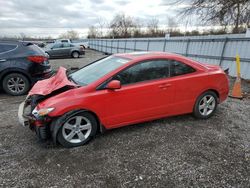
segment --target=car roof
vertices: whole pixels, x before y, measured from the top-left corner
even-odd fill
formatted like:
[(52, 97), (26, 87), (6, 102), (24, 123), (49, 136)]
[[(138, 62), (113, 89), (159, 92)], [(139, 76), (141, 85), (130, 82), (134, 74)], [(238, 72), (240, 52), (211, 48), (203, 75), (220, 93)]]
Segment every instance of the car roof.
[(168, 58), (172, 59), (173, 58), (181, 61), (182, 63), (183, 61), (191, 63), (193, 65), (197, 66), (201, 68), (205, 68), (203, 64), (199, 62), (181, 55), (173, 53), (166, 52), (150, 51), (141, 51), (139, 52), (134, 52), (126, 53), (114, 54), (114, 56), (116, 56), (133, 60), (137, 61), (141, 61), (146, 60), (153, 58)]
[(28, 46), (34, 44), (32, 42), (28, 41), (13, 40), (0, 40), (1, 45), (2, 44), (7, 44), (5, 45), (9, 44), (13, 44), (16, 45), (21, 44), (25, 46)]
[(168, 57), (172, 57), (174, 56), (184, 58), (182, 57), (186, 58), (185, 57), (177, 54), (165, 52), (146, 51), (139, 51), (141, 52), (137, 52), (123, 53), (115, 54), (113, 55), (117, 56), (130, 59), (132, 60), (139, 59), (150, 58), (155, 57), (159, 57), (159, 58), (163, 56), (167, 58)]

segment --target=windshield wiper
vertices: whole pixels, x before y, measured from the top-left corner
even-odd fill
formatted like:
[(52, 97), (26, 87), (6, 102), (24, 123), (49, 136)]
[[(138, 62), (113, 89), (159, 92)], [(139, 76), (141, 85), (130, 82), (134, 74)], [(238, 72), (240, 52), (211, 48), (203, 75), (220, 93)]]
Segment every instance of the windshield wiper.
[(70, 74), (69, 76), (67, 76), (69, 81), (71, 81), (75, 83), (76, 84), (78, 84), (72, 77)]
[(78, 82), (72, 78), (72, 75), (70, 75), (69, 74), (68, 79), (78, 85), (84, 86), (88, 85), (86, 83)]

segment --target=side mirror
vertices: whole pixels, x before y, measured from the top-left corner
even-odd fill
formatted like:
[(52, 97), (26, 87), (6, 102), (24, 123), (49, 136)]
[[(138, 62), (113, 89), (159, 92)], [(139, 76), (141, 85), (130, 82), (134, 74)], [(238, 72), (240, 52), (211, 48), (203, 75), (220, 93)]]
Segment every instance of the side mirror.
[(121, 82), (117, 80), (113, 80), (111, 81), (107, 84), (106, 89), (112, 89), (110, 90), (120, 89), (121, 87)]

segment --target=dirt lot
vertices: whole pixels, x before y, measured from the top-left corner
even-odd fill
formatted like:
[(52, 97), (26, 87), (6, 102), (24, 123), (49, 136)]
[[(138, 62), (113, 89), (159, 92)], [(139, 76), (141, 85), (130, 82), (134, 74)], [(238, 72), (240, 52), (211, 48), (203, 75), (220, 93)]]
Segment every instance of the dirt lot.
[[(218, 107), (217, 114), (208, 120), (196, 120), (190, 115), (179, 116), (126, 127), (110, 131), (98, 136), (86, 146), (70, 149), (66, 149), (59, 146), (55, 146), (38, 142), (34, 133), (27, 128), (19, 126), (17, 119), (17, 111), (19, 103), (24, 100), (25, 96), (19, 97), (13, 97), (0, 93), (0, 187), (118, 187), (242, 187), (250, 187), (250, 99), (241, 100), (229, 99)], [(50, 60), (54, 69), (60, 66), (70, 67), (81, 66), (103, 56), (100, 52), (87, 51), (86, 56), (78, 59), (64, 59)], [(249, 85), (244, 84), (244, 90), (249, 91)]]

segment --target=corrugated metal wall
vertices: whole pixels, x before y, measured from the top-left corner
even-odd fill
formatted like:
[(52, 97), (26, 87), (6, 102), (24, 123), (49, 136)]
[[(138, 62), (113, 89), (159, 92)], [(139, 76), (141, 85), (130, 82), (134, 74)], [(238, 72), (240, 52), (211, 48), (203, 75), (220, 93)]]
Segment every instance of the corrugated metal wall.
[(211, 64), (220, 65), (223, 69), (230, 68), (230, 72), (229, 72), (231, 76), (236, 76), (236, 68), (235, 57), (238, 52), (241, 58), (241, 72), (242, 78), (246, 79), (250, 79), (250, 38), (246, 38), (240, 35), (236, 37), (236, 36), (225, 35), (225, 37), (222, 36), (218, 37), (209, 36), (199, 37), (180, 37), (165, 39), (166, 38), (130, 39), (89, 39), (89, 44), (90, 48), (107, 53), (113, 54), (114, 53), (120, 53), (138, 51), (162, 51), (175, 53), (183, 55), (198, 61), (202, 63), (207, 63)]

